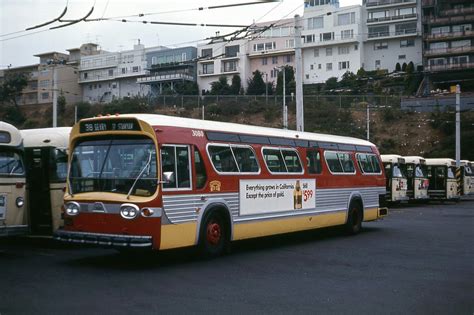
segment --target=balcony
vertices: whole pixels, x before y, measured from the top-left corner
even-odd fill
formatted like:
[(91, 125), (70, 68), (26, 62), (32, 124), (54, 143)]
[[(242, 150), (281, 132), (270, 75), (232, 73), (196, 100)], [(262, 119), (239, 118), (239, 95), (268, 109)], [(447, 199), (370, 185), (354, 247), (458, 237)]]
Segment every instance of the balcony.
[(407, 4), (415, 4), (416, 6), (416, 0), (381, 0), (379, 1), (369, 1), (365, 4), (366, 8), (379, 7), (384, 7), (397, 6)]
[(474, 71), (474, 62), (469, 62), (467, 63), (446, 64), (442, 65), (428, 65), (426, 68), (427, 71), (436, 72), (450, 71), (461, 70), (468, 70), (473, 69)]
[(415, 13), (411, 14), (399, 15), (394, 16), (378, 18), (367, 19), (367, 24), (377, 23), (381, 24), (382, 23), (393, 21), (404, 20), (411, 19), (415, 19), (417, 18), (417, 14)]
[(446, 16), (463, 15), (470, 14), (474, 13), (474, 7), (468, 7), (464, 8), (454, 9), (444, 10), (440, 11), (440, 16)]
[(425, 34), (423, 38), (427, 41), (434, 41), (447, 40), (460, 39), (464, 39), (468, 37), (473, 37), (474, 35), (474, 31), (472, 30), (464, 30), (466, 31), (458, 32), (451, 32), (432, 34)]
[(473, 22), (474, 20), (474, 14), (470, 14), (472, 15), (451, 16), (447, 17), (441, 17), (427, 16), (423, 17), (423, 23), (427, 24), (436, 25), (460, 24), (462, 23)]
[(425, 57), (443, 56), (450, 55), (454, 55), (463, 54), (467, 53), (474, 52), (474, 46), (462, 46), (464, 47), (447, 48), (431, 49), (427, 50), (426, 49), (424, 53)]
[(190, 81), (194, 81), (194, 79), (192, 75), (181, 73), (172, 73), (174, 74), (169, 74), (155, 75), (138, 78), (137, 79), (137, 83), (140, 84), (146, 84), (160, 82), (170, 81), (183, 80)]
[(208, 76), (213, 75), (214, 75), (214, 71), (205, 71), (199, 70), (198, 73), (199, 76), (205, 76), (210, 75)]
[(434, 7), (435, 3), (435, 0), (422, 0), (422, 7)]

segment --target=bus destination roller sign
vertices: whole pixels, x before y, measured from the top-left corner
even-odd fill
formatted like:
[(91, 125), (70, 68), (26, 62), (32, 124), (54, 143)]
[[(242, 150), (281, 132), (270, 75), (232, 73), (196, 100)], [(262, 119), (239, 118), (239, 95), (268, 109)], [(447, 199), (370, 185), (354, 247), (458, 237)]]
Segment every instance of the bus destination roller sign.
[(138, 123), (138, 121), (129, 119), (125, 120), (110, 120), (106, 120), (86, 121), (80, 123), (80, 133), (104, 132), (109, 131), (140, 131), (141, 129)]

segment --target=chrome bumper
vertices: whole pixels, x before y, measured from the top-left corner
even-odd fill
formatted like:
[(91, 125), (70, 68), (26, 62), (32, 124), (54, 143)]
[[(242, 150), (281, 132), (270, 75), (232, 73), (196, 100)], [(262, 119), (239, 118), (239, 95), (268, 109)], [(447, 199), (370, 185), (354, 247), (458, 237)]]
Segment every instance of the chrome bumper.
[(12, 236), (21, 235), (25, 235), (29, 233), (29, 230), (27, 225), (15, 225), (13, 226), (0, 226), (0, 237)]
[(95, 233), (81, 232), (75, 232), (59, 230), (54, 233), (53, 238), (58, 241), (74, 243), (85, 244), (89, 244), (102, 246), (119, 247), (152, 248), (152, 236), (132, 236), (128, 235), (106, 234)]

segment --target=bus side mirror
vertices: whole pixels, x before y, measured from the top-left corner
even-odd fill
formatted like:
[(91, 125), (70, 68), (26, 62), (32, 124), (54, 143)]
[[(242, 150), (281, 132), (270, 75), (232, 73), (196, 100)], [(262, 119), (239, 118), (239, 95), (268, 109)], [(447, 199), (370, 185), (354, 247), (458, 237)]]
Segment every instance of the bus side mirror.
[(172, 182), (172, 181), (174, 177), (174, 172), (170, 171), (171, 172), (163, 172), (163, 181), (159, 182), (162, 183), (166, 183), (164, 184), (168, 183)]

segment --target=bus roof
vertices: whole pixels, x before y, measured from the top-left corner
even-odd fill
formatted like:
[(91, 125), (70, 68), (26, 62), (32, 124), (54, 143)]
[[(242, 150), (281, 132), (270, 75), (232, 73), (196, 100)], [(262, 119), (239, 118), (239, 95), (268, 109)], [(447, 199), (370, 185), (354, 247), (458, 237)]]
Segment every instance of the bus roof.
[(421, 164), (426, 164), (426, 159), (420, 156), (404, 156), (405, 161), (406, 163)]
[(399, 155), (393, 154), (383, 154), (385, 155), (381, 155), (382, 162), (387, 163), (405, 163), (405, 161), (403, 157)]
[(439, 165), (450, 166), (454, 166), (456, 165), (456, 161), (452, 159), (448, 158), (427, 158), (426, 160), (426, 164), (429, 165)]
[(349, 144), (375, 147), (374, 144), (368, 141), (356, 138), (342, 136), (305, 132), (301, 132), (293, 130), (288, 130), (232, 123), (186, 118), (172, 116), (148, 114), (127, 114), (123, 115), (91, 118), (85, 120), (95, 119), (99, 119), (132, 117), (142, 121), (152, 126), (165, 126), (180, 127), (194, 129), (198, 129), (206, 131), (217, 131), (233, 133), (247, 134), (268, 136), (317, 141), (330, 142), (344, 144)]
[(64, 149), (68, 148), (69, 138), (72, 127), (58, 127), (56, 128), (48, 128), (30, 129), (20, 130), (22, 136), (23, 136), (25, 148), (30, 147), (54, 147)]
[(22, 137), (19, 130), (14, 126), (8, 123), (1, 121), (0, 122), (0, 146), (4, 146), (19, 147), (22, 145)]

